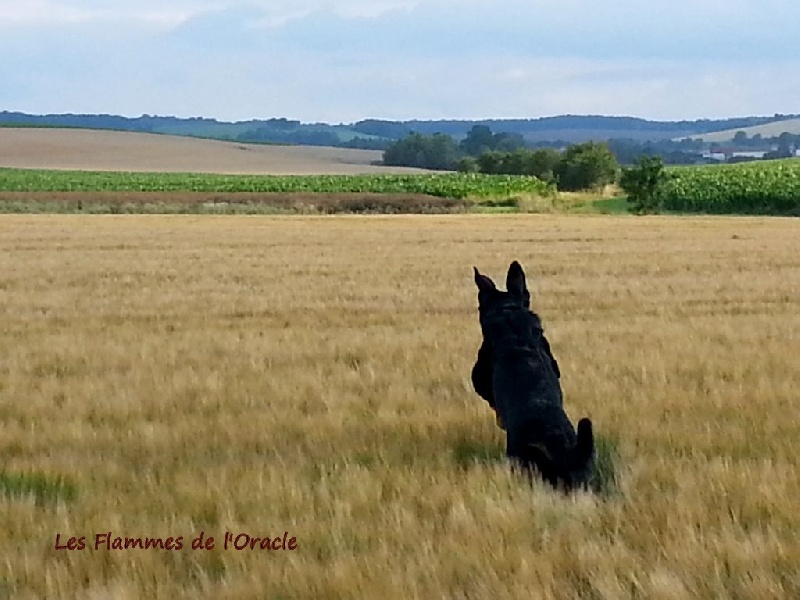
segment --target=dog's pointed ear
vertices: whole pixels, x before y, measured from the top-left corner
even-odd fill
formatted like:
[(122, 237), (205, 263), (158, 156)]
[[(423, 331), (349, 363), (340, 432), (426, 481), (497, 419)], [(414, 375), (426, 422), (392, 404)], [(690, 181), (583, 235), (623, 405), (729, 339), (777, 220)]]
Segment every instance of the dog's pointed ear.
[(506, 282), (506, 289), (514, 296), (520, 299), (523, 305), (528, 308), (530, 304), (530, 295), (527, 288), (525, 275), (521, 266), (517, 261), (513, 261), (509, 267)]
[(496, 290), (496, 287), (494, 283), (490, 278), (486, 276), (481, 274), (476, 267), (473, 267), (474, 273), (475, 282), (480, 292), (491, 291)]

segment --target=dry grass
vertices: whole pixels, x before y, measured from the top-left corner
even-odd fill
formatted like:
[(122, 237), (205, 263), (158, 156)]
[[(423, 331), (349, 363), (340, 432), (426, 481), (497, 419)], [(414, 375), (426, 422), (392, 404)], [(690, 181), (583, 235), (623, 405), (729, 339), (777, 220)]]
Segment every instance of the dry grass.
[[(795, 598), (799, 597), (798, 357), (800, 353), (800, 223), (795, 219), (657, 218), (472, 215), (443, 217), (170, 217), (0, 216), (0, 440), (2, 525), (0, 593), (16, 598), (610, 598)], [(615, 458), (617, 488), (604, 496), (561, 497), (540, 485), (530, 490), (509, 475), (503, 460), (503, 439), (487, 407), (470, 389), (469, 370), (480, 340), (471, 264), (500, 279), (512, 257), (521, 260), (562, 370), (568, 413), (593, 418), (606, 455)], [(297, 551), (93, 550), (95, 532), (126, 536), (183, 536), (186, 547), (200, 530), (220, 538), (225, 531), (297, 537)], [(87, 550), (54, 550), (55, 534), (87, 536)]]
[(321, 147), (262, 145), (143, 133), (72, 129), (33, 128), (0, 128), (0, 167), (44, 169), (110, 171), (191, 172), (242, 174), (273, 174), (277, 175), (391, 173), (427, 172), (419, 169), (375, 166), (374, 162), (382, 160), (382, 151)]

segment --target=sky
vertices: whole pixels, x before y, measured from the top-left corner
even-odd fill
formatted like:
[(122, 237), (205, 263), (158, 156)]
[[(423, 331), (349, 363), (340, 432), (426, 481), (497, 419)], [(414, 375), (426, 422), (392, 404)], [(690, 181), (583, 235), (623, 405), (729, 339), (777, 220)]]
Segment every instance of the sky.
[(624, 115), (669, 120), (800, 113), (800, 3), (796, 0), (619, 0), (604, 2), (585, 0), (278, 0), (245, 2), (217, 0), (0, 0), (0, 109), (33, 113), (101, 113), (136, 117), (143, 114), (214, 118), (229, 121), (283, 117), (307, 122), (348, 123), (367, 118), (401, 120), (434, 119), (534, 118), (562, 114)]

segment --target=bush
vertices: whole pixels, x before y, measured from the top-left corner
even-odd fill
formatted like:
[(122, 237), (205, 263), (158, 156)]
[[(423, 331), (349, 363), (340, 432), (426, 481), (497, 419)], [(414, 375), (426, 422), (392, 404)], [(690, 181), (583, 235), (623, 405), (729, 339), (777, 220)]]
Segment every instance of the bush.
[(476, 167), (480, 172), (488, 174), (521, 175), (537, 177), (543, 181), (550, 183), (554, 181), (554, 170), (559, 161), (561, 156), (557, 150), (548, 148), (533, 150), (520, 148), (510, 152), (491, 151), (485, 152), (477, 159)]
[(633, 167), (623, 170), (619, 186), (627, 193), (632, 212), (637, 214), (658, 213), (662, 208), (661, 199), (659, 192), (661, 185), (667, 178), (662, 159), (657, 156), (644, 156), (634, 163)]
[(459, 173), (477, 173), (479, 169), (478, 168), (478, 163), (476, 159), (470, 156), (468, 156), (459, 160), (457, 164), (457, 169)]
[(606, 144), (593, 142), (572, 145), (564, 152), (555, 167), (554, 173), (559, 190), (568, 191), (586, 190), (599, 188), (616, 181), (619, 167), (615, 157)]

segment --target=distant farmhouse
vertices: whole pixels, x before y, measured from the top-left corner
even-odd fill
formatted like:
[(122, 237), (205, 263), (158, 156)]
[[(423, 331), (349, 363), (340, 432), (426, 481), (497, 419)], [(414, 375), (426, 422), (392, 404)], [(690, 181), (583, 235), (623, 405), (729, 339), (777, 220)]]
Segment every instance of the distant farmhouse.
[[(774, 158), (775, 153), (780, 149), (776, 144), (768, 149), (745, 149), (732, 146), (725, 147), (717, 146), (713, 146), (701, 154), (704, 161), (729, 162), (742, 162), (752, 160), (760, 160)], [(792, 144), (789, 150), (788, 156), (800, 157), (800, 145)], [(785, 158), (788, 154), (781, 154)]]
[(740, 150), (733, 148), (723, 148), (715, 147), (702, 153), (703, 158), (723, 162), (729, 161), (736, 158), (741, 159), (757, 160), (764, 159), (765, 155), (772, 150), (761, 150), (757, 151), (749, 150)]

